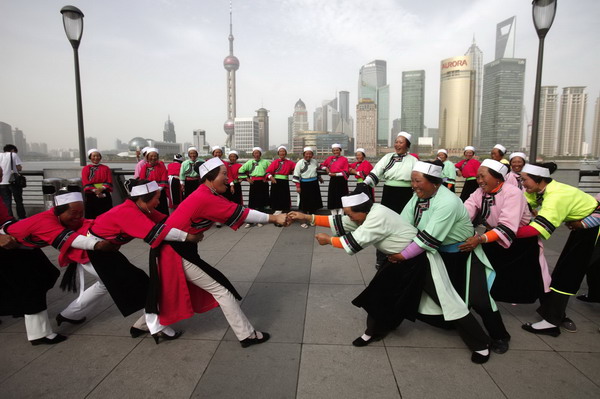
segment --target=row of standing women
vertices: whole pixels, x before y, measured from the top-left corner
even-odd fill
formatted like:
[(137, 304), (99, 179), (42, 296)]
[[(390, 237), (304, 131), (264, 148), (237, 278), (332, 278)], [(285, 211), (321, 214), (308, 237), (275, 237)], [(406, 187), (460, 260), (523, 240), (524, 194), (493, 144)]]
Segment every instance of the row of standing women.
[[(155, 181), (141, 180), (132, 182), (130, 199), (92, 220), (83, 218), (83, 196), (79, 192), (57, 195), (53, 209), (17, 222), (10, 218), (0, 209), (1, 224), (0, 240), (3, 262), (0, 271), (1, 315), (24, 315), (28, 338), (33, 345), (59, 343), (67, 338), (53, 332), (50, 326), (46, 306), (46, 293), (54, 284), (60, 274), (39, 248), (52, 244), (59, 252), (59, 266), (68, 266), (60, 287), (74, 290), (79, 282), (79, 297), (55, 317), (59, 327), (62, 323), (81, 324), (102, 297), (109, 294), (124, 317), (144, 309), (141, 316), (130, 329), (131, 336), (135, 338), (150, 332), (157, 343), (178, 338), (183, 332), (172, 329), (170, 325), (178, 321), (220, 306), (232, 329), (243, 347), (261, 343), (269, 339), (269, 334), (257, 331), (244, 314), (238, 303), (241, 297), (231, 282), (217, 269), (204, 262), (198, 254), (195, 244), (203, 238), (203, 232), (218, 222), (235, 230), (245, 223), (269, 223), (286, 224), (286, 214), (270, 215), (233, 203), (222, 196), (229, 188), (227, 169), (220, 159), (214, 158), (199, 166), (200, 186), (168, 217), (156, 210), (163, 190)], [(135, 238), (143, 239), (150, 247), (150, 276), (135, 266), (117, 250)], [(91, 274), (98, 280), (85, 290), (83, 286), (83, 272)]]

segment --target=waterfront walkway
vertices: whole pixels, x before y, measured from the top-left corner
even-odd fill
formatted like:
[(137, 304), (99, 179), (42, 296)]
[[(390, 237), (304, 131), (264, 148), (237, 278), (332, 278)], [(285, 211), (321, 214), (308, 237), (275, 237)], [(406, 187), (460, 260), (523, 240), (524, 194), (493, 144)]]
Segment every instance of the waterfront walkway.
[[(242, 349), (218, 308), (175, 325), (186, 332), (181, 338), (156, 345), (150, 336), (134, 339), (129, 336), (129, 328), (138, 315), (123, 318), (108, 297), (82, 325), (57, 327), (53, 319), (74, 297), (55, 288), (49, 292), (49, 313), (56, 331), (69, 336), (69, 340), (55, 346), (32, 346), (26, 341), (23, 319), (0, 318), (0, 397), (5, 398), (317, 398), (600, 398), (600, 306), (571, 300), (568, 313), (578, 326), (577, 334), (564, 333), (557, 338), (537, 336), (521, 331), (522, 322), (536, 320), (535, 305), (500, 305), (506, 326), (512, 336), (510, 351), (502, 355), (492, 354), (490, 361), (482, 366), (471, 363), (470, 353), (455, 332), (439, 330), (419, 322), (405, 322), (384, 340), (363, 348), (355, 348), (350, 343), (364, 331), (366, 313), (349, 303), (374, 276), (374, 251), (371, 247), (352, 258), (336, 248), (319, 246), (314, 239), (315, 231), (326, 231), (321, 228), (302, 229), (297, 224), (286, 229), (270, 226), (232, 231), (226, 228), (209, 230), (200, 246), (201, 256), (229, 276), (244, 297), (242, 307), (256, 328), (270, 332), (273, 336), (268, 343)], [(137, 265), (147, 270), (147, 245), (137, 240), (123, 247), (123, 252)], [(568, 231), (562, 226), (545, 246), (550, 265), (555, 263)], [(45, 251), (55, 262), (57, 252), (51, 248)]]

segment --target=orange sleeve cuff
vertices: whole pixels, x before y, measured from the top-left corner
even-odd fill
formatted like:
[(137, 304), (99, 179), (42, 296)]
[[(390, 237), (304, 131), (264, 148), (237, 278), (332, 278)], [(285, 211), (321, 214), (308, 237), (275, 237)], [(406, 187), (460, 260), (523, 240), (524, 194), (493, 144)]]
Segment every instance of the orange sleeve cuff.
[(323, 227), (330, 227), (329, 218), (328, 216), (322, 215), (315, 215), (315, 219), (314, 221), (315, 225)]
[(340, 237), (332, 237), (331, 242), (332, 246), (338, 248), (343, 248)]
[(499, 239), (499, 235), (493, 230), (491, 230), (484, 234), (486, 236), (487, 242), (488, 243), (494, 242), (498, 240)]

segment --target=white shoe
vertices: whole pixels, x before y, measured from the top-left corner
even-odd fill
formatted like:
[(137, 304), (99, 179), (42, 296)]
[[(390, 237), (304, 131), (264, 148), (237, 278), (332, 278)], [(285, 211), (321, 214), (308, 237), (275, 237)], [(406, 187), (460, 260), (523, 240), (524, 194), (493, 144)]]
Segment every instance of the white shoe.
[(252, 227), (252, 224), (248, 223), (247, 222), (244, 226), (244, 228), (248, 228)]
[(301, 227), (306, 229), (310, 227), (308, 224), (304, 223), (300, 225)]
[(257, 226), (259, 228), (265, 226), (261, 223), (258, 223)]
[(278, 210), (274, 212), (273, 215), (278, 215), (283, 214), (281, 213), (283, 212)]

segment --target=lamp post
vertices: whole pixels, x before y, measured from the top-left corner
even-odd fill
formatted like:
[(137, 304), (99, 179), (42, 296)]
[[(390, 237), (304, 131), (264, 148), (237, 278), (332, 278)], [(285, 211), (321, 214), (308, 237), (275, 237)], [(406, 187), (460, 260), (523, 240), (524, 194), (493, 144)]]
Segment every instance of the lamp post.
[(75, 75), (76, 85), (77, 112), (78, 120), (78, 130), (80, 163), (81, 167), (86, 165), (85, 141), (84, 132), (81, 90), (78, 50), (83, 30), (83, 20), (84, 14), (77, 7), (71, 6), (65, 6), (60, 11), (62, 15), (64, 28), (68, 39), (72, 46), (74, 54)]
[(554, 20), (556, 14), (557, 0), (533, 0), (532, 5), (532, 13), (534, 25), (539, 39), (538, 57), (534, 98), (534, 103), (531, 138), (530, 149), (530, 158), (532, 162), (536, 162), (537, 154), (539, 120), (539, 114), (541, 86), (543, 58), (544, 40), (546, 35), (550, 29)]

